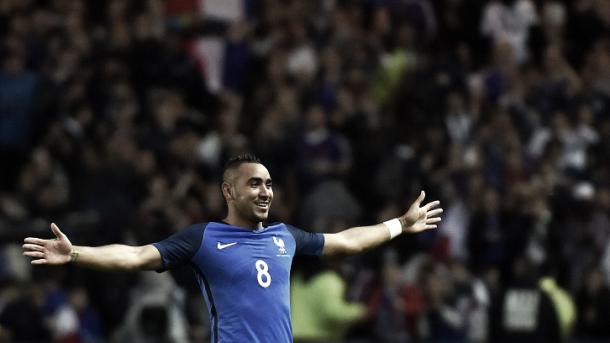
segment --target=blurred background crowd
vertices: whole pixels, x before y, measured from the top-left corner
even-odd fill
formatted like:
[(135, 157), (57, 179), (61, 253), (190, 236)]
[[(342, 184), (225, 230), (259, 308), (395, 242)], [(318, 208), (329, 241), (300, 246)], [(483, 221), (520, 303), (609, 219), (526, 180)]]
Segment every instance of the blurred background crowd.
[(1, 0), (0, 9), (0, 342), (205, 342), (208, 338), (208, 317), (191, 270), (133, 274), (91, 271), (69, 266), (59, 268), (31, 267), (19, 249), (24, 236), (50, 236), (49, 223), (54, 220), (76, 245), (145, 244), (158, 241), (192, 223), (223, 219), (224, 209), (219, 184), (223, 161), (236, 153), (253, 152), (263, 160), (274, 179), (273, 220), (284, 221), (311, 231), (330, 232), (358, 224), (373, 224), (401, 214), (423, 188), (429, 199), (440, 199), (445, 210), (439, 230), (401, 238), (363, 255), (336, 261), (296, 260), (293, 272), (293, 326), (297, 342), (522, 341), (609, 341), (610, 329), (610, 1), (606, 0), (433, 0), (139, 0)]

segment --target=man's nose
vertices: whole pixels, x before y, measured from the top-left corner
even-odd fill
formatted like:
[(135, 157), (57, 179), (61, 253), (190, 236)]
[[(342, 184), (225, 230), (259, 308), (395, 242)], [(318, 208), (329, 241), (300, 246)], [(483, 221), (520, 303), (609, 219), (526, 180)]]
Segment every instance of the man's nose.
[(259, 195), (261, 197), (269, 197), (271, 192), (270, 191), (267, 187), (263, 185), (260, 190)]

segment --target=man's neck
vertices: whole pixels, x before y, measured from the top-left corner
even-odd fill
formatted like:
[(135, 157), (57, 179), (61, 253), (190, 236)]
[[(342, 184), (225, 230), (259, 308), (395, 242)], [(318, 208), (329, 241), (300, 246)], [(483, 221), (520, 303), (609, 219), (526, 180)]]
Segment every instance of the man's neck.
[(231, 216), (230, 214), (222, 220), (229, 225), (235, 226), (246, 229), (255, 230), (259, 229), (263, 227), (262, 222), (254, 222), (240, 218), (236, 216)]

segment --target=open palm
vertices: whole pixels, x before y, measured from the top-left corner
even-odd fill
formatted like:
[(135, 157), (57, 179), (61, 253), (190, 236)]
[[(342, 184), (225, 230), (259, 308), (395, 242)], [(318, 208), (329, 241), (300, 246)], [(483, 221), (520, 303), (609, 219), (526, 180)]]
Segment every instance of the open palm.
[(71, 259), (72, 245), (69, 239), (60, 230), (53, 222), (50, 227), (57, 239), (44, 239), (29, 237), (24, 239), (23, 249), (24, 249), (23, 255), (34, 258), (31, 262), (33, 264), (39, 264), (58, 265), (68, 263)]
[(433, 201), (421, 206), (421, 204), (425, 197), (425, 192), (421, 191), (420, 195), (413, 203), (404, 215), (400, 219), (404, 231), (410, 233), (420, 232), (429, 229), (433, 229), (437, 228), (437, 223), (441, 221), (440, 215), (444, 210), (441, 208), (436, 208), (440, 205), (440, 201)]

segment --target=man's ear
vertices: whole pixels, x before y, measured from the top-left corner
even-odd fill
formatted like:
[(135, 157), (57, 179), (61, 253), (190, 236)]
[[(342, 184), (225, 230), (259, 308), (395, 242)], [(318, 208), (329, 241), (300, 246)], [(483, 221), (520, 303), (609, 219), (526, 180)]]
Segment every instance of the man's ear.
[(233, 194), (231, 185), (227, 182), (223, 182), (221, 186), (221, 189), (224, 197), (227, 201), (229, 200), (233, 200)]

